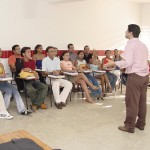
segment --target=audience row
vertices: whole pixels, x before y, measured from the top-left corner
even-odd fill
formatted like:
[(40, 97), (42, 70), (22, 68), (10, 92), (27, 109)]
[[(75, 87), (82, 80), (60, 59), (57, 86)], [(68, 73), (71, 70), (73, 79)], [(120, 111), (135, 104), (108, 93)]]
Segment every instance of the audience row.
[[(39, 108), (43, 109), (47, 109), (47, 105), (45, 102), (48, 90), (48, 86), (51, 85), (54, 97), (55, 103), (56, 108), (61, 109), (66, 106), (66, 101), (68, 96), (72, 89), (72, 86), (76, 85), (80, 85), (85, 93), (86, 102), (93, 103), (95, 98), (99, 99), (106, 95), (107, 92), (112, 92), (116, 86), (117, 76), (113, 73), (111, 71), (112, 68), (103, 68), (103, 65), (107, 63), (111, 59), (109, 49), (105, 53), (106, 57), (102, 59), (102, 62), (98, 58), (98, 54), (96, 50), (90, 53), (90, 46), (85, 46), (83, 51), (78, 51), (76, 55), (74, 52), (74, 45), (69, 43), (68, 47), (68, 51), (64, 51), (61, 56), (57, 56), (58, 52), (57, 48), (49, 45), (46, 49), (47, 57), (42, 53), (43, 49), (42, 45), (36, 45), (33, 57), (31, 57), (31, 51), (30, 47), (23, 47), (21, 50), (19, 45), (15, 45), (12, 47), (13, 55), (8, 58), (8, 63), (16, 81), (17, 89), (12, 85), (8, 82), (0, 82), (0, 90), (3, 94), (3, 98), (0, 99), (0, 118), (12, 119), (13, 117), (7, 112), (10, 102), (11, 96), (15, 99), (17, 106), (18, 112), (23, 115), (27, 115), (31, 113), (30, 111), (26, 109), (23, 101), (21, 97), (19, 92), (24, 89), (24, 84), (23, 80), (19, 78), (21, 73), (22, 74), (28, 73), (34, 75), (35, 79), (24, 81), (27, 88), (27, 93), (32, 103), (31, 110), (35, 113)], [(49, 78), (48, 75), (52, 75), (57, 76), (64, 74), (64, 72), (77, 73), (76, 76), (70, 76), (68, 81), (68, 77), (62, 78)], [(6, 77), (4, 67), (2, 63), (0, 63), (0, 78)], [(115, 61), (122, 59), (119, 54), (119, 50), (115, 50), (114, 56), (112, 59)], [(107, 72), (98, 73), (94, 73), (94, 77), (92, 72), (86, 73), (84, 72), (88, 70), (104, 70)], [(2, 50), (0, 48), (0, 58), (2, 54)], [(101, 89), (98, 82), (99, 80), (101, 85), (102, 89)], [(63, 89), (60, 93), (60, 87), (63, 87)], [(106, 83), (106, 88), (104, 87)], [(120, 68), (114, 68), (119, 69)]]

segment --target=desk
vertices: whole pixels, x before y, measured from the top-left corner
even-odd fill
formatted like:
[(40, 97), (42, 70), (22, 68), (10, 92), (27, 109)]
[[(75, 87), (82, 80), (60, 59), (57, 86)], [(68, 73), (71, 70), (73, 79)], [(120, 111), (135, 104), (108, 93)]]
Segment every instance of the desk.
[(0, 78), (0, 82), (8, 81), (12, 81), (14, 79), (11, 77), (3, 77), (5, 78)]
[(92, 70), (84, 70), (83, 73), (92, 73)]
[(35, 71), (40, 72), (42, 72), (42, 69), (35, 69)]
[(13, 132), (4, 134), (0, 134), (0, 144), (7, 142), (11, 141), (10, 140), (15, 138), (15, 139), (19, 138), (17, 139), (22, 138), (27, 138), (33, 140), (35, 142), (41, 147), (45, 150), (52, 150), (52, 148), (51, 148), (47, 145), (35, 137), (31, 135), (31, 134), (24, 130), (20, 130)]
[(70, 76), (78, 76), (78, 72), (63, 72), (65, 75)]

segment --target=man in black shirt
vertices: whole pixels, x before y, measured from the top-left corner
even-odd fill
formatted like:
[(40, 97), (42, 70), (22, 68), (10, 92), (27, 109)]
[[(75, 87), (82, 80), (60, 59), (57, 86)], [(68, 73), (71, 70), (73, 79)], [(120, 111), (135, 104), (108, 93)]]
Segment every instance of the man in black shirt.
[(88, 64), (90, 62), (88, 61), (92, 58), (92, 54), (90, 52), (90, 47), (86, 45), (84, 48), (84, 59), (85, 59)]

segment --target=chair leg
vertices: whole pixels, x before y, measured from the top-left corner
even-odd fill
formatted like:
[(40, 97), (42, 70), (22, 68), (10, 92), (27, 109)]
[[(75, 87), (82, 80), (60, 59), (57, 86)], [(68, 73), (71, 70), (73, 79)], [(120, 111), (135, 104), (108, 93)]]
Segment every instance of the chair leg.
[(53, 102), (51, 96), (52, 92), (53, 94), (52, 87), (51, 78), (49, 78), (50, 80), (50, 87), (49, 85), (50, 91), (50, 102), (52, 108)]
[(50, 97), (50, 100), (51, 108), (53, 104), (51, 96)]
[(122, 83), (120, 83), (121, 85), (121, 95), (122, 93)]
[(28, 104), (28, 97), (26, 85), (24, 80), (23, 79), (24, 89), (25, 95), (26, 105), (27, 111), (29, 109)]
[(72, 93), (72, 89), (69, 94), (70, 96), (70, 103), (72, 99), (71, 100)]
[(53, 92), (52, 91), (52, 87), (49, 87), (49, 91), (50, 101), (51, 108), (53, 104), (52, 97), (53, 96), (51, 96)]
[(82, 93), (82, 100), (84, 97), (84, 92), (82, 88), (81, 87)]

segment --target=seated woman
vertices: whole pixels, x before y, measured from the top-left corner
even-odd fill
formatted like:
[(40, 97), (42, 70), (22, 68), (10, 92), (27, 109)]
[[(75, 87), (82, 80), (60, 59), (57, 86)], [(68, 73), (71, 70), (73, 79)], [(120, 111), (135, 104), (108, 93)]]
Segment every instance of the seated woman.
[[(10, 104), (10, 99), (13, 95), (14, 100), (15, 99), (17, 106), (18, 112), (23, 115), (27, 115), (31, 113), (31, 112), (26, 109), (22, 99), (18, 91), (13, 85), (6, 81), (2, 82), (0, 82), (0, 89), (3, 93), (4, 91), (4, 100), (6, 108), (7, 110)], [(2, 78), (6, 77), (6, 76), (3, 64), (1, 62), (0, 65), (0, 78)], [(0, 57), (1, 59), (2, 52), (0, 48)]]
[[(75, 62), (75, 64), (76, 68), (82, 72), (85, 70), (89, 70), (89, 67), (84, 59), (84, 52), (82, 51), (78, 51), (77, 55), (78, 57), (76, 58), (78, 58)], [(90, 89), (92, 96), (99, 98), (97, 99), (102, 98), (101, 92), (102, 94), (100, 87), (99, 86), (99, 84), (96, 78), (95, 78), (89, 73), (84, 73), (84, 74), (88, 79), (89, 81), (93, 83), (93, 85), (97, 86), (98, 87), (100, 88), (97, 90), (98, 91), (92, 90), (90, 87)]]
[[(114, 51), (114, 55), (112, 59), (114, 61), (118, 61), (122, 60), (122, 56), (121, 58), (120, 53), (116, 48)], [(118, 66), (116, 66), (115, 70), (120, 70)]]
[(10, 115), (7, 111), (5, 107), (5, 105), (3, 97), (1, 91), (0, 92), (0, 118), (3, 119), (8, 119), (8, 120), (13, 118), (14, 117)]
[[(99, 59), (98, 60), (98, 55), (96, 50), (94, 50), (93, 53), (92, 57), (89, 61), (89, 65), (90, 69), (95, 70), (102, 70), (101, 63)], [(96, 78), (101, 80), (101, 85), (103, 94), (104, 93), (106, 93), (104, 84), (106, 83), (107, 87), (109, 92), (112, 92), (112, 89), (108, 78), (106, 73), (103, 74), (95, 73), (95, 76)]]
[[(33, 59), (36, 63), (36, 69), (42, 69), (42, 61), (45, 57), (44, 53), (43, 55), (42, 52), (43, 48), (42, 45), (36, 45), (35, 48), (34, 52)], [(41, 72), (39, 70), (38, 73), (40, 82), (45, 83), (46, 83), (44, 77), (43, 77)]]
[[(116, 86), (117, 84), (119, 89), (119, 85), (121, 79), (122, 81), (122, 77), (126, 77), (127, 75), (123, 73), (122, 75), (122, 71), (121, 73), (120, 68), (117, 66), (116, 66), (114, 71), (113, 69), (113, 73), (117, 76)], [(115, 49), (114, 51), (114, 55), (112, 59), (114, 62), (119, 61), (123, 59), (120, 55), (120, 54), (119, 50)]]
[[(113, 90), (115, 88), (117, 79), (117, 76), (109, 70), (106, 70), (106, 73), (109, 80), (110, 84)], [(113, 60), (109, 57), (111, 56), (111, 52), (112, 51), (109, 50), (105, 51), (106, 58), (105, 56), (102, 60), (102, 68), (103, 66), (103, 65), (108, 63), (109, 60)]]
[[(73, 77), (73, 81), (78, 84), (82, 84), (81, 85), (86, 95), (86, 102), (93, 103), (93, 101), (89, 94), (89, 92), (87, 86), (88, 85), (91, 89), (96, 90), (100, 89), (98, 88), (100, 87), (95, 86), (90, 82), (88, 80), (84, 74), (83, 73), (79, 73), (77, 76)], [(77, 68), (73, 65), (71, 61), (69, 61), (69, 53), (70, 52), (67, 51), (63, 52), (61, 58), (62, 56), (61, 67), (62, 71), (69, 72), (77, 72)]]

